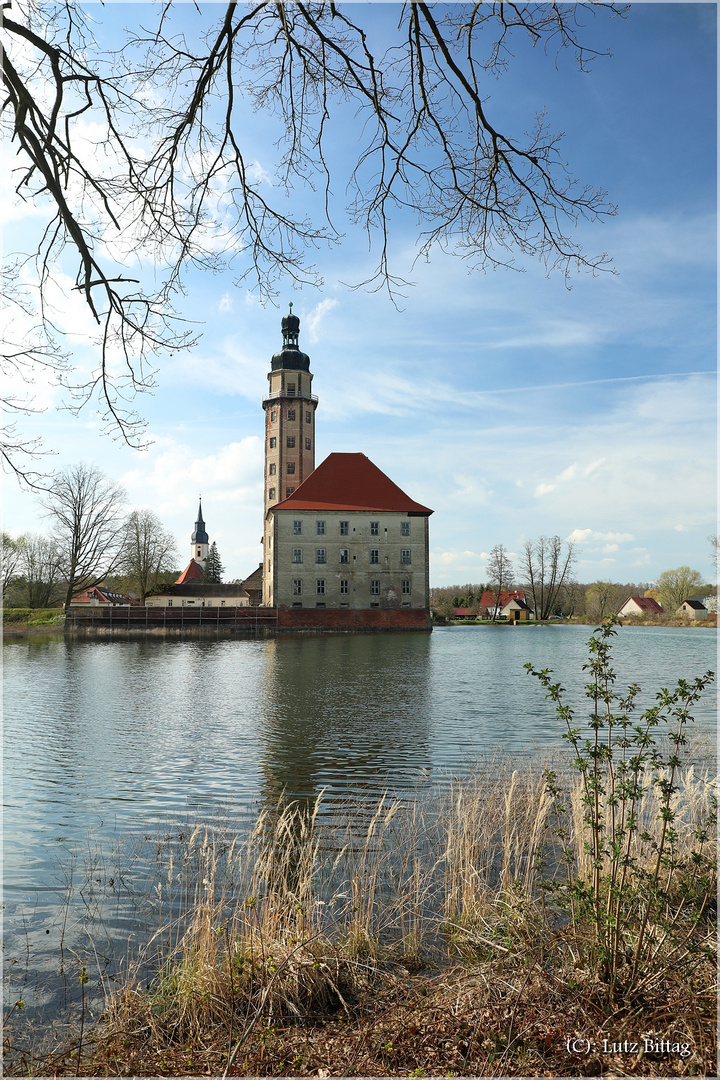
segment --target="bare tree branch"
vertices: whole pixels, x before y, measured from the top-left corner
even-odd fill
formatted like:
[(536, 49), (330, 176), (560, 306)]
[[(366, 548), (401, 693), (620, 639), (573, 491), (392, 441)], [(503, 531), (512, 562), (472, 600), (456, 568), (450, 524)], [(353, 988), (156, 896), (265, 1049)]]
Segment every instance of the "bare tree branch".
[[(354, 111), (358, 142), (357, 159), (345, 181), (349, 194), (348, 213), (375, 248), (375, 267), (360, 285), (395, 292), (407, 284), (390, 263), (391, 221), (402, 214), (418, 222), (418, 258), (428, 258), (437, 249), (461, 256), (472, 269), (515, 265), (518, 258), (540, 258), (548, 272), (609, 269), (607, 255), (583, 253), (574, 231), (580, 219), (594, 221), (614, 212), (604, 193), (573, 179), (541, 108), (525, 135), (501, 130), (491, 114), (490, 81), (503, 74), (526, 42), (557, 54), (569, 52), (582, 69), (602, 52), (586, 42), (583, 16), (602, 10), (614, 16), (624, 9), (614, 4), (500, 3), (437, 5), (416, 2), (403, 5), (394, 39), (375, 56), (372, 29), (354, 9), (323, 2), (227, 4), (219, 16), (196, 9), (205, 29), (188, 40), (181, 14), (165, 4), (154, 28), (129, 31), (115, 52), (101, 45), (83, 9), (68, 1), (14, 0), (3, 25), (3, 120), (17, 155), (15, 188), (19, 197), (48, 215), (32, 264), (40, 290), (39, 313), (52, 326), (45, 298), (49, 286), (70, 258), (75, 282), (95, 325), (96, 370), (68, 384), (76, 409), (96, 397), (109, 426), (131, 445), (143, 445), (143, 424), (133, 405), (136, 395), (153, 389), (158, 356), (191, 347), (197, 337), (174, 310), (189, 266), (212, 271), (232, 266), (238, 282), (249, 280), (263, 301), (274, 296), (280, 279), (316, 284), (321, 280), (310, 258), (317, 245), (338, 243), (329, 151), (335, 129)], [(249, 108), (275, 118), (285, 132), (273, 178), (248, 153), (245, 128)], [(294, 190), (301, 185), (311, 204), (318, 184), (318, 214), (295, 213)]]

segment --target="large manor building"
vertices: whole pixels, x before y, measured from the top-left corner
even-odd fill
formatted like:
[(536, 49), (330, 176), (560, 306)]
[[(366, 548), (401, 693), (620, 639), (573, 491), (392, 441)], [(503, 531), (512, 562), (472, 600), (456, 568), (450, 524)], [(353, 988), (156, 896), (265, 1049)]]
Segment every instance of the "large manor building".
[(362, 453), (332, 453), (315, 469), (315, 417), (318, 399), (311, 391), (310, 357), (298, 347), (300, 319), (291, 312), (282, 319), (283, 346), (272, 358), (268, 394), (262, 402), (265, 413), (265, 473), (263, 553), (263, 604), (267, 607), (333, 609), (412, 608), (429, 609), (428, 520), (432, 510), (410, 498)]
[(291, 312), (282, 319), (282, 348), (272, 356), (268, 392), (262, 402), (265, 415), (263, 560), (259, 569), (239, 585), (203, 585), (209, 541), (200, 505), (191, 541), (191, 562), (175, 584), (151, 599), (154, 606), (261, 606), (291, 613), (297, 609), (336, 609), (331, 625), (341, 625), (342, 609), (359, 613), (382, 608), (381, 625), (392, 626), (392, 610), (410, 609), (395, 621), (406, 626), (410, 617), (429, 623), (429, 553), (428, 520), (432, 510), (411, 498), (362, 453), (332, 453), (315, 468), (315, 417), (319, 399), (313, 394), (309, 356), (299, 348), (300, 320)]

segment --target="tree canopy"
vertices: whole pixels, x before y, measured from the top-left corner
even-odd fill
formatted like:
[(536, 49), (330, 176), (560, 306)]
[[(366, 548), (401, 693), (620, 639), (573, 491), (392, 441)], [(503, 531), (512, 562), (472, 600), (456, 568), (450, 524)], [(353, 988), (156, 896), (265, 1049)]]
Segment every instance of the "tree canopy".
[[(624, 7), (613, 4), (499, 3), (403, 4), (378, 28), (378, 6), (272, 2), (196, 7), (192, 31), (183, 5), (143, 9), (148, 24), (121, 31), (111, 47), (102, 40), (102, 28), (77, 3), (15, 0), (6, 6), (3, 31), (4, 124), (16, 154), (14, 189), (42, 222), (37, 249), (16, 253), (7, 273), (17, 283), (21, 266), (32, 267), (36, 289), (14, 288), (8, 298), (15, 310), (38, 316), (30, 331), (10, 338), (5, 369), (51, 364), (78, 407), (96, 395), (107, 424), (132, 445), (143, 445), (143, 423), (133, 404), (135, 394), (154, 387), (156, 355), (188, 348), (197, 337), (175, 308), (189, 266), (213, 270), (229, 265), (265, 299), (274, 295), (280, 278), (318, 284), (312, 251), (342, 238), (338, 216), (345, 213), (373, 242), (376, 264), (362, 284), (394, 292), (408, 282), (390, 258), (391, 223), (406, 214), (417, 222), (417, 256), (426, 258), (437, 249), (459, 255), (474, 269), (511, 265), (538, 257), (550, 272), (607, 268), (606, 253), (586, 254), (573, 232), (580, 219), (594, 220), (615, 212), (604, 191), (574, 177), (561, 151), (561, 133), (553, 131), (540, 103), (519, 125), (506, 125), (488, 101), (490, 87), (511, 65), (515, 51), (527, 42), (553, 55), (568, 52), (583, 69), (601, 53), (586, 26), (600, 9), (619, 15)], [(89, 377), (74, 377), (47, 300), (48, 287), (69, 274), (96, 324), (97, 367)], [(253, 110), (278, 121), (285, 136), (272, 174), (255, 160), (246, 127)], [(331, 144), (339, 126), (350, 127), (358, 148), (346, 175), (337, 175)], [(3, 441), (4, 460), (23, 473), (23, 455), (38, 449), (10, 431)], [(346, 205), (338, 207), (335, 190), (348, 192)], [(14, 409), (33, 408), (27, 400), (9, 402)], [(315, 203), (297, 198), (316, 189)]]

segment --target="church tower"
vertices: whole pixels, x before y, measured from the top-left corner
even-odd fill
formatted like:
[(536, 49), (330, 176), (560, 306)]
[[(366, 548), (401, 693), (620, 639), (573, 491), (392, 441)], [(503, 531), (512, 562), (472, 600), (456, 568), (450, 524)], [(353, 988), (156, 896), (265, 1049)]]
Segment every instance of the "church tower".
[[(289, 314), (282, 318), (282, 349), (273, 355), (268, 375), (269, 389), (263, 403), (265, 420), (264, 522), (267, 523), (269, 508), (288, 497), (315, 469), (315, 416), (318, 400), (311, 392), (313, 376), (310, 371), (310, 358), (298, 345), (300, 319), (292, 313), (292, 302)], [(268, 537), (264, 536), (264, 569), (266, 573), (269, 554), (267, 543)]]
[(198, 517), (191, 538), (191, 559), (200, 564), (204, 570), (208, 552), (209, 542), (202, 514), (201, 498), (200, 498), (198, 513)]

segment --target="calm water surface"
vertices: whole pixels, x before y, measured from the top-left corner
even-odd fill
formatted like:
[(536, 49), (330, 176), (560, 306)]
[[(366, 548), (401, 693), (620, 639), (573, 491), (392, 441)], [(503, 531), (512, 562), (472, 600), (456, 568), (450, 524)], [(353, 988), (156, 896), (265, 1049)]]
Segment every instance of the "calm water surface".
[[(73, 905), (70, 920), (61, 902), (71, 866), (83, 855), (101, 865), (112, 845), (157, 828), (213, 816), (220, 809), (251, 817), (262, 805), (275, 805), (280, 794), (312, 799), (324, 788), (326, 815), (350, 797), (374, 801), (388, 790), (401, 798), (421, 797), (493, 753), (531, 755), (560, 746), (558, 723), (538, 684), (523, 672), (524, 662), (556, 670), (580, 716), (588, 707), (581, 688), (589, 627), (439, 628), (431, 635), (332, 636), (267, 640), (101, 640), (25, 639), (4, 645), (4, 857), (6, 1001), (22, 996), (50, 1016), (68, 1002), (58, 974), (58, 940), (64, 919), (64, 946), (76, 944), (87, 927)], [(717, 631), (627, 627), (619, 633), (614, 650), (619, 686), (636, 680), (643, 688), (641, 706), (651, 705), (658, 687), (716, 668)], [(714, 685), (696, 712), (696, 728), (714, 734), (716, 698)], [(131, 920), (119, 908), (108, 924), (110, 938), (127, 939)]]

